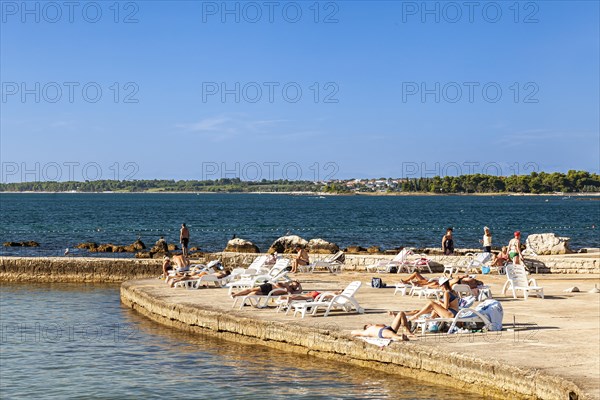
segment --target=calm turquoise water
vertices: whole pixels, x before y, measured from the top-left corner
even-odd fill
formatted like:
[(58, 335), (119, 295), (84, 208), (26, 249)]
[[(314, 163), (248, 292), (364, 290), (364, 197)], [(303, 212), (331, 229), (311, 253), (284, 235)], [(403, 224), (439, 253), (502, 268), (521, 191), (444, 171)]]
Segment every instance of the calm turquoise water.
[(183, 221), (191, 228), (191, 246), (198, 246), (207, 251), (221, 251), (233, 234), (251, 240), (265, 251), (277, 237), (290, 232), (308, 239), (318, 237), (337, 243), (342, 247), (353, 244), (374, 245), (390, 248), (402, 246), (423, 247), (438, 247), (446, 226), (454, 226), (456, 247), (478, 247), (484, 225), (491, 227), (495, 246), (506, 244), (516, 229), (525, 234), (551, 232), (572, 238), (572, 247), (600, 247), (600, 202), (598, 198), (543, 196), (528, 197), (512, 196), (398, 196), (378, 197), (356, 196), (308, 196), (236, 194), (1, 194), (0, 199), (0, 242), (34, 240), (42, 244), (41, 249), (2, 248), (2, 254), (17, 254), (26, 250), (42, 256), (45, 251), (60, 255), (64, 249), (86, 240), (101, 243), (130, 244), (139, 236), (147, 245), (152, 244), (163, 234), (169, 242), (178, 242), (178, 229)]
[(0, 396), (4, 399), (127, 399), (147, 398), (220, 399), (476, 399), (481, 397), (420, 383), (379, 372), (334, 363), (311, 357), (275, 351), (261, 346), (247, 346), (203, 336), (194, 336), (153, 323), (120, 304), (118, 286), (100, 285), (57, 284), (13, 285), (2, 284), (0, 295), (0, 351)]

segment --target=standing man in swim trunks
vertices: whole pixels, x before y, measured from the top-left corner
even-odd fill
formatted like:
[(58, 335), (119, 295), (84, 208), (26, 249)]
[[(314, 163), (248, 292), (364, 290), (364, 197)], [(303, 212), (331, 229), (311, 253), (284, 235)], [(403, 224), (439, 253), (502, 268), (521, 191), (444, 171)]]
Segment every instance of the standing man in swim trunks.
[(180, 232), (180, 242), (182, 246), (183, 256), (186, 257), (188, 256), (189, 233), (189, 229), (187, 228), (185, 223), (183, 223)]

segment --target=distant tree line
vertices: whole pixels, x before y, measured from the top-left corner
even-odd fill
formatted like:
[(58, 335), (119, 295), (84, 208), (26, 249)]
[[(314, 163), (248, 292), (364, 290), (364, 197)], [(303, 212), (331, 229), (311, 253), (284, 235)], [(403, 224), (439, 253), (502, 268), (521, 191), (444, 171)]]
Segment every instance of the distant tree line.
[[(0, 184), (0, 192), (6, 191), (20, 192), (29, 191), (66, 192), (70, 191), (85, 192), (208, 192), (242, 193), (255, 192), (310, 192), (351, 193), (352, 191), (345, 185), (345, 181), (338, 181), (327, 183), (320, 183), (308, 181), (273, 180), (251, 181), (243, 181), (238, 178), (212, 180), (103, 180), (79, 182), (55, 182), (51, 181), (39, 182), (8, 183)], [(402, 184), (394, 188), (388, 188), (387, 192), (470, 193), (532, 193), (537, 194), (559, 192), (571, 193), (578, 192), (600, 192), (600, 175), (587, 172), (570, 170), (567, 174), (557, 173), (534, 172), (529, 175), (500, 176), (477, 174), (468, 175), (424, 178), (411, 178), (402, 180)]]
[(151, 191), (162, 192), (261, 192), (301, 191), (318, 192), (324, 185), (314, 183), (310, 181), (297, 181), (279, 180), (269, 181), (265, 180), (259, 181), (242, 181), (238, 178), (199, 181), (195, 180), (101, 180), (79, 182), (75, 181), (61, 182), (48, 181), (38, 182), (8, 183), (0, 184), (0, 191), (10, 191), (19, 192), (28, 191), (67, 192), (71, 191), (84, 192), (146, 192)]
[(529, 175), (496, 176), (479, 174), (439, 177), (409, 179), (402, 183), (400, 190), (404, 192), (456, 193), (531, 193), (535, 194), (559, 192), (600, 192), (600, 175), (587, 172), (570, 170), (567, 174), (557, 173), (533, 172)]

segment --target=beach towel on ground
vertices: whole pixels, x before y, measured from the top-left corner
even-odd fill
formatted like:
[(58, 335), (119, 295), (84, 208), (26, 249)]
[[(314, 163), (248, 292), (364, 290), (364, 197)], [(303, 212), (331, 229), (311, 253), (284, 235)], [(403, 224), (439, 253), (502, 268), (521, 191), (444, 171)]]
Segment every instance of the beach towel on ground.
[(362, 340), (363, 340), (368, 343), (381, 347), (384, 347), (389, 345), (392, 341), (391, 339), (383, 338), (363, 337), (357, 337)]
[(476, 310), (487, 317), (491, 324), (491, 331), (502, 331), (503, 309), (500, 302), (496, 300), (492, 299), (488, 299), (481, 303), (476, 307)]

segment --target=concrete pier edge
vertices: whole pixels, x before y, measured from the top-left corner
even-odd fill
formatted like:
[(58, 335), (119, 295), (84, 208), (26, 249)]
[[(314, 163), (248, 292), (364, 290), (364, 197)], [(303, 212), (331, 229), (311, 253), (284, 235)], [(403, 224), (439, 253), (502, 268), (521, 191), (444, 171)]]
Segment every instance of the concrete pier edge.
[[(456, 352), (444, 353), (434, 348), (410, 342), (396, 343), (383, 349), (351, 337), (348, 333), (327, 329), (327, 325), (333, 321), (326, 318), (315, 318), (315, 326), (310, 328), (296, 324), (248, 318), (235, 311), (224, 313), (220, 310), (183, 304), (167, 302), (148, 293), (134, 281), (126, 281), (121, 286), (121, 300), (124, 305), (161, 324), (197, 334), (206, 334), (246, 344), (258, 344), (285, 351), (296, 352), (383, 371), (401, 376), (499, 398), (534, 399), (589, 399), (585, 392), (575, 384), (563, 378), (542, 373), (538, 370), (515, 367), (501, 363), (487, 361)], [(491, 344), (490, 351), (502, 351)]]

